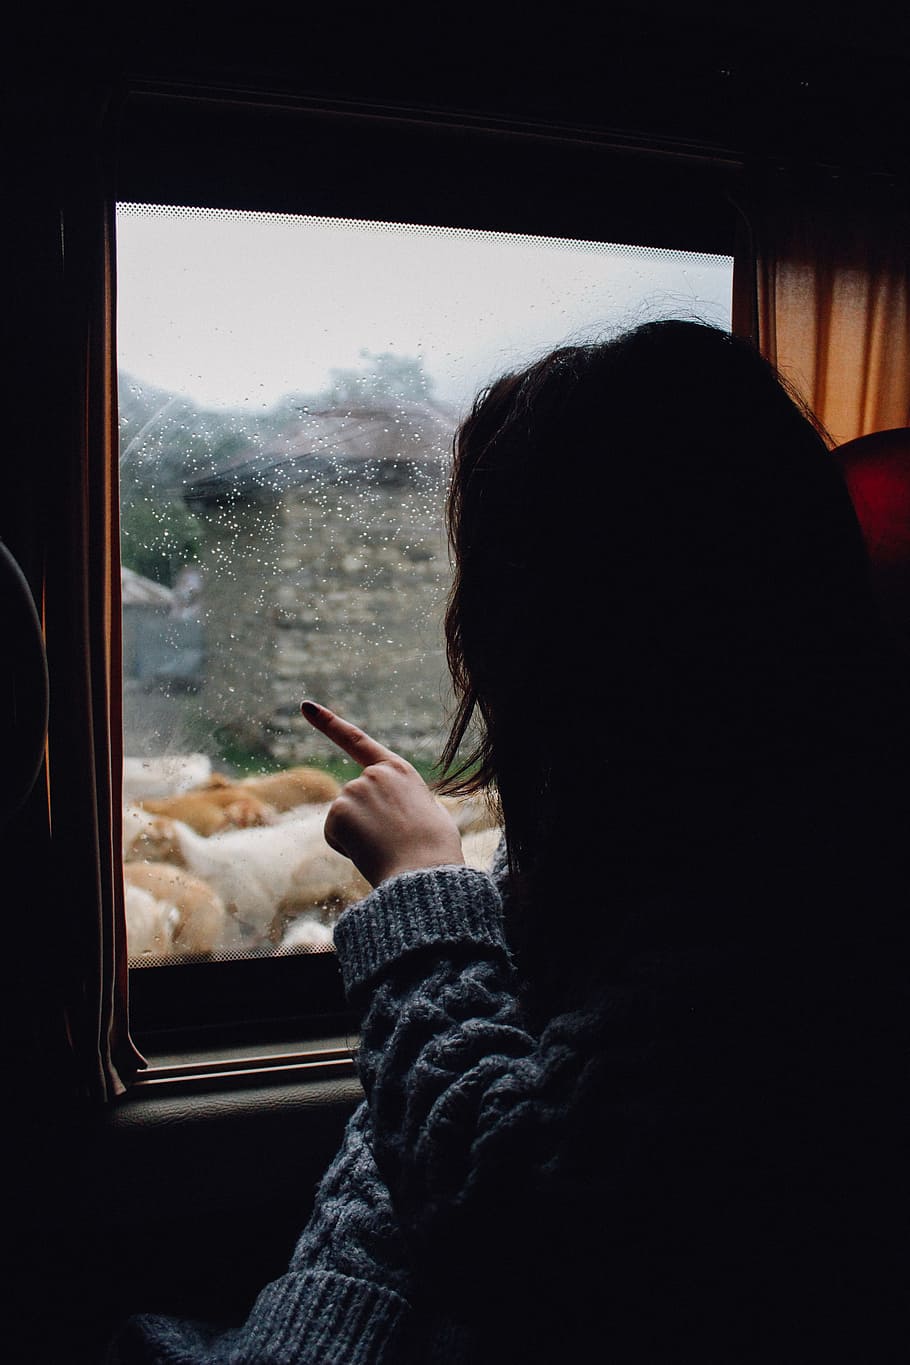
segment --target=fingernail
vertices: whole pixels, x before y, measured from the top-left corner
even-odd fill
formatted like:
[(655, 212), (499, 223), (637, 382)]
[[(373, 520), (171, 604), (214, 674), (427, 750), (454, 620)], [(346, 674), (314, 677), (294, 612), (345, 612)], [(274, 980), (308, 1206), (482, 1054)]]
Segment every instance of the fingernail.
[(317, 704), (308, 700), (301, 702), (301, 712), (309, 719), (314, 719), (319, 716), (321, 709)]

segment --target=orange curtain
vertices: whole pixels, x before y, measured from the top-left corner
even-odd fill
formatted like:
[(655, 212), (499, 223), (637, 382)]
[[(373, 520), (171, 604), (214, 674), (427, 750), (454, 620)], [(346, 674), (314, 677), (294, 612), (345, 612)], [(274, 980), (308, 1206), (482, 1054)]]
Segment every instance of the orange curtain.
[(57, 499), (57, 535), (49, 550), (46, 593), (46, 637), (51, 688), (48, 760), (52, 860), (60, 926), (68, 949), (62, 964), (62, 993), (75, 1087), (83, 1099), (102, 1103), (123, 1092), (143, 1060), (128, 1037), (128, 980), (121, 858), (122, 763), (118, 447), (116, 388), (114, 205), (105, 183), (103, 131), (106, 99), (98, 94), (79, 109), (68, 107), (61, 176), (62, 321), (65, 441)]
[(910, 425), (910, 217), (907, 188), (889, 182), (816, 172), (797, 176), (780, 172), (749, 191), (747, 214), (752, 235), (738, 257), (734, 290), (734, 331), (753, 336), (763, 354), (795, 385), (837, 445), (870, 432)]

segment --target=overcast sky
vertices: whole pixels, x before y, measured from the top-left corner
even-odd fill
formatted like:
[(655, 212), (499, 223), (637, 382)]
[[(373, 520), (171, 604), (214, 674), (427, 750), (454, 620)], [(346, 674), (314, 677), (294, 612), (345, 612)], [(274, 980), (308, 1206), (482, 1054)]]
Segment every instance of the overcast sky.
[(136, 379), (187, 396), (205, 407), (268, 408), (286, 393), (316, 393), (327, 384), (332, 367), (364, 367), (363, 350), (421, 357), (439, 396), (463, 410), (477, 390), (503, 370), (528, 361), (554, 346), (655, 317), (695, 316), (728, 328), (730, 323), (732, 258), (601, 246), (508, 234), (429, 229), (285, 216), (122, 206), (118, 213), (118, 346), (120, 366)]

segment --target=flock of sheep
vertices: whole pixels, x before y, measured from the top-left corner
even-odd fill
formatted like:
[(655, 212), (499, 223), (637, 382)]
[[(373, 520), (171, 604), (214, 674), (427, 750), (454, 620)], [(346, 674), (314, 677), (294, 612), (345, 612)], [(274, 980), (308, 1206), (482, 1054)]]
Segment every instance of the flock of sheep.
[[(286, 953), (330, 948), (334, 923), (343, 908), (363, 897), (370, 888), (352, 863), (329, 847), (322, 832), (328, 807), (340, 788), (333, 777), (313, 767), (300, 766), (272, 775), (234, 780), (212, 771), (208, 758), (194, 754), (180, 759), (126, 759), (124, 771), (124, 883), (129, 960), (136, 964), (164, 958), (225, 952)], [(459, 800), (443, 797), (461, 831), (465, 860), (472, 866), (488, 868), (500, 837), (487, 803), (478, 798)]]

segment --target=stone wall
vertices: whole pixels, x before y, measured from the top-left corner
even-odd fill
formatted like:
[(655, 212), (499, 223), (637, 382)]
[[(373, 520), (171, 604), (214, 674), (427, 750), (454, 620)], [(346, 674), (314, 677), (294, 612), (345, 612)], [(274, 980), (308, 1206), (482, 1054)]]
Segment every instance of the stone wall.
[(254, 500), (232, 497), (207, 507), (202, 518), (206, 534), (201, 564), (204, 585), (201, 600), (206, 645), (204, 679), (199, 698), (199, 709), (220, 738), (230, 738), (252, 747), (262, 742), (262, 727), (270, 711), (274, 656), (274, 601), (281, 570), (281, 506), (275, 498), (261, 497)]
[(306, 696), (321, 700), (406, 754), (435, 760), (442, 742), (449, 691), (442, 641), (441, 620), (450, 574), (443, 522), (446, 469), (438, 462), (349, 472), (330, 481), (312, 480), (277, 496), (231, 497), (205, 508), (204, 589), (199, 607), (207, 645), (203, 680), (198, 696), (180, 704), (198, 713), (194, 728), (210, 730), (252, 749), (262, 745), (282, 763), (306, 762), (326, 753), (326, 744), (299, 716), (299, 703)]
[(430, 465), (407, 479), (384, 484), (353, 479), (330, 488), (317, 500), (300, 490), (282, 505), (282, 569), (275, 596), (275, 656), (270, 723), (275, 732), (274, 754), (289, 761), (303, 761), (324, 743), (299, 716), (299, 702), (306, 695), (325, 702), (399, 750), (434, 758), (438, 751), (449, 694), (442, 642), (441, 619), (450, 576), (443, 524), (444, 484), (440, 468)]

